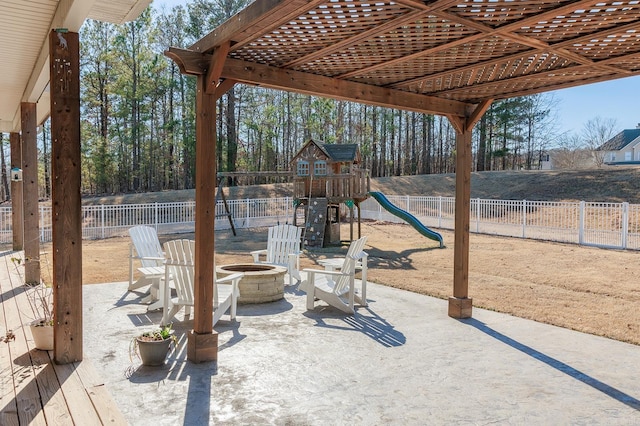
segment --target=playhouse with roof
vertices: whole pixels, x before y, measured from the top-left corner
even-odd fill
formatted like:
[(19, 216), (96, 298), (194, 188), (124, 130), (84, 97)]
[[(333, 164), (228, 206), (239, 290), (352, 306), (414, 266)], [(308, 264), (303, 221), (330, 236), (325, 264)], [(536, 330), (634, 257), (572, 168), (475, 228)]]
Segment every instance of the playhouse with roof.
[(294, 175), (294, 224), (298, 225), (300, 219), (304, 220), (304, 240), (306, 246), (317, 247), (340, 242), (340, 204), (344, 203), (350, 211), (351, 239), (353, 241), (354, 207), (357, 211), (358, 235), (360, 235), (360, 203), (368, 198), (370, 187), (369, 171), (360, 167), (362, 160), (358, 144), (329, 144), (309, 139), (291, 160), (290, 165)]

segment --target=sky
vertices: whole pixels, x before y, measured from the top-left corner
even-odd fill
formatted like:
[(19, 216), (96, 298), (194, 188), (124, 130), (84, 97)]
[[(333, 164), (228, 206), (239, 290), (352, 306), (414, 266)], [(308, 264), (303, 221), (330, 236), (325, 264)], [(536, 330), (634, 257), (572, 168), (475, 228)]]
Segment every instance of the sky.
[(558, 122), (562, 131), (579, 132), (587, 121), (596, 117), (615, 119), (618, 125), (616, 130), (633, 129), (640, 123), (640, 77), (636, 76), (599, 83), (559, 90), (552, 92), (559, 102), (558, 109)]
[[(616, 120), (617, 126), (613, 131), (617, 132), (626, 129), (634, 129), (640, 122), (640, 76), (638, 76), (549, 92), (553, 94), (558, 104), (556, 112), (559, 133), (579, 133), (583, 128), (586, 122), (597, 117)], [(159, 7), (163, 5), (170, 9), (174, 6), (188, 3), (188, 0), (153, 0), (154, 7)]]

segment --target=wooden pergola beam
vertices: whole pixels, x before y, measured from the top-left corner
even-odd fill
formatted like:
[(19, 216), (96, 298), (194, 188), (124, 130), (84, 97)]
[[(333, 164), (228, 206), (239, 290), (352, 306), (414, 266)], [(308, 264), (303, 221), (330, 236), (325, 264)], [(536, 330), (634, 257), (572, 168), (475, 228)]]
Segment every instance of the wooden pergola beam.
[(212, 94), (216, 91), (225, 61), (230, 48), (230, 42), (227, 41), (216, 48), (215, 53), (211, 56), (210, 61), (206, 75), (206, 88), (208, 94)]
[(356, 102), (383, 107), (401, 109), (418, 112), (445, 115), (466, 116), (465, 112), (469, 104), (457, 101), (442, 99), (420, 94), (375, 86), (345, 80), (341, 80), (298, 71), (281, 69), (260, 64), (234, 59), (227, 59), (221, 77), (234, 79), (239, 82), (276, 89), (311, 95)]
[(203, 54), (198, 52), (180, 48), (171, 47), (164, 52), (164, 55), (174, 61), (182, 74), (189, 75), (201, 75), (206, 73), (211, 59), (211, 55)]
[(196, 201), (195, 224), (195, 266), (194, 289), (194, 327), (188, 336), (187, 349), (187, 358), (194, 363), (217, 361), (218, 353), (218, 336), (213, 327), (213, 312), (215, 267), (214, 263), (215, 251), (215, 217), (216, 199), (212, 196), (217, 188), (216, 157), (216, 114), (215, 103), (218, 92), (221, 65), (229, 49), (218, 50), (220, 56), (204, 54), (183, 49), (171, 48), (164, 53), (177, 64), (182, 73), (196, 76), (196, 158), (195, 197)]
[[(425, 95), (342, 80), (291, 70), (280, 69), (264, 65), (230, 58), (226, 58), (220, 77), (235, 82), (241, 83), (340, 100), (345, 100), (389, 108), (403, 109), (416, 112), (465, 117), (467, 111), (472, 105), (457, 101), (437, 98)], [(172, 47), (165, 51), (165, 56), (172, 58), (183, 74), (198, 75), (206, 74), (212, 61), (212, 55), (199, 53), (189, 50)]]
[(474, 125), (490, 107), (492, 100), (485, 100), (476, 106), (466, 119), (453, 116), (448, 117), (456, 132), (456, 175), (454, 249), (454, 274), (453, 297), (449, 298), (448, 315), (454, 318), (468, 318), (472, 316), (472, 299), (468, 297), (469, 279), (469, 260), (470, 242), (469, 238), (470, 218), (470, 207), (472, 156), (471, 138)]
[[(456, 180), (455, 207), (454, 250), (454, 263), (453, 296), (449, 298), (448, 315), (453, 318), (468, 318), (472, 316), (472, 299), (468, 297), (469, 275), (469, 253), (470, 243), (469, 238), (470, 216), (470, 204), (472, 157), (471, 147), (472, 125), (469, 120), (461, 119), (457, 117), (448, 117), (456, 131), (456, 170), (455, 174)], [(484, 103), (476, 111), (486, 110)]]
[(487, 99), (477, 105), (475, 109), (471, 113), (467, 119), (464, 125), (464, 131), (471, 132), (475, 124), (484, 114), (489, 108), (493, 102), (493, 99)]
[(208, 79), (205, 73), (196, 76), (196, 167), (195, 188), (196, 192), (195, 237), (194, 322), (194, 327), (188, 337), (187, 356), (189, 360), (195, 363), (217, 360), (218, 352), (218, 335), (213, 329), (213, 312), (215, 233), (214, 235), (216, 201), (214, 196), (217, 184), (216, 169), (216, 134), (215, 130), (216, 120), (215, 99), (213, 94), (208, 93)]
[(219, 83), (215, 89), (214, 96), (216, 100), (218, 99), (233, 87), (237, 82), (236, 80), (230, 79), (225, 79), (220, 82)]

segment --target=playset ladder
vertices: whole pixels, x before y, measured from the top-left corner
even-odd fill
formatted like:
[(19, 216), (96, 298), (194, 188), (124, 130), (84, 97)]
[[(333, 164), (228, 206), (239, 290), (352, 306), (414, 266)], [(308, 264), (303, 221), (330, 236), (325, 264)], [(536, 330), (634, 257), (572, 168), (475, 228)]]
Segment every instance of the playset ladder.
[(307, 208), (307, 212), (305, 224), (304, 242), (306, 247), (323, 247), (327, 217), (327, 212), (328, 202), (327, 198), (310, 198)]

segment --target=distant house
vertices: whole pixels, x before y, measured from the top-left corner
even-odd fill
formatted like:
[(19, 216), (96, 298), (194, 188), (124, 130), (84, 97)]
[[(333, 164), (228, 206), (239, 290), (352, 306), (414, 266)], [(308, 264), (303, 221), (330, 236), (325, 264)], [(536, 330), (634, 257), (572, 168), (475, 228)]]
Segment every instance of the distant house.
[(542, 170), (552, 170), (553, 168), (553, 164), (552, 160), (551, 153), (550, 151), (544, 151), (539, 154), (539, 169)]
[(616, 165), (617, 164), (640, 164), (640, 125), (635, 129), (627, 129), (622, 131), (596, 149), (602, 152), (604, 164)]

